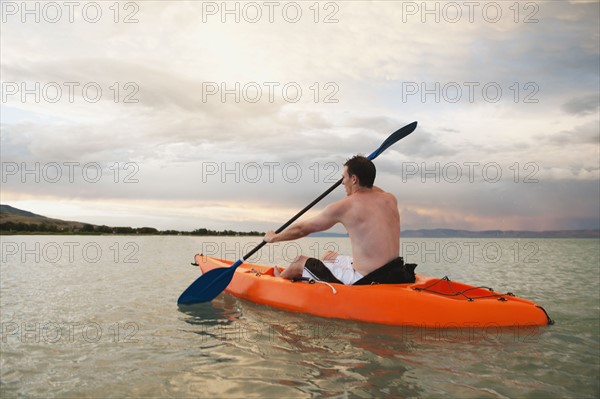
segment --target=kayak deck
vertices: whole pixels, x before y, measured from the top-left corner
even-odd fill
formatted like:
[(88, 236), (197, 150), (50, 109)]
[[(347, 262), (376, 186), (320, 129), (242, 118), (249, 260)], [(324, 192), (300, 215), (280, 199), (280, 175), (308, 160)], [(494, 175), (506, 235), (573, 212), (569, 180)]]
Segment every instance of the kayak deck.
[[(415, 283), (350, 286), (340, 284), (296, 282), (274, 276), (274, 267), (255, 264), (244, 263), (237, 268), (226, 292), (243, 299), (290, 311), (301, 312), (323, 317), (345, 319), (384, 324), (430, 327), (540, 326), (552, 323), (545, 310), (534, 302), (517, 297), (510, 293), (498, 293), (486, 287), (477, 287), (441, 278), (430, 277), (417, 274)], [(195, 260), (203, 273), (216, 268), (231, 266), (233, 262), (196, 254)]]

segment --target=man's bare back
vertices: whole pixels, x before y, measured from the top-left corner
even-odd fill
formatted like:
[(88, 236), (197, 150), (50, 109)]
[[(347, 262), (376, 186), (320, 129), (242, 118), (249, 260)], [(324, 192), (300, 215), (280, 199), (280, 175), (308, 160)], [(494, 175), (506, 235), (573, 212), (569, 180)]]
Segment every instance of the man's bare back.
[(364, 276), (391, 261), (399, 256), (400, 238), (400, 223), (396, 198), (391, 194), (374, 187), (373, 189), (363, 190), (353, 193), (339, 202), (342, 209), (340, 220), (348, 232), (352, 248), (353, 265), (354, 269)]

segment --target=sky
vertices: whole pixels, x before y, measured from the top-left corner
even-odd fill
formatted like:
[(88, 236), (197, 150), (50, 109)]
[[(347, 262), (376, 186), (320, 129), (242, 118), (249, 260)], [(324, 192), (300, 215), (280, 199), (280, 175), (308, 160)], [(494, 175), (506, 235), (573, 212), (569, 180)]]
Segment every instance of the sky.
[[(376, 158), (377, 185), (398, 197), (402, 229), (448, 228), (478, 230), (551, 230), (600, 228), (600, 47), (599, 1), (467, 2), (358, 1), (188, 2), (181, 1), (77, 2), (0, 1), (2, 14), (0, 44), (2, 188), (0, 202), (46, 216), (96, 224), (186, 230), (201, 228), (264, 231), (277, 228), (339, 179), (344, 161), (355, 154), (369, 155), (396, 129), (418, 120), (417, 130)], [(309, 212), (309, 216), (346, 194), (339, 188)]]

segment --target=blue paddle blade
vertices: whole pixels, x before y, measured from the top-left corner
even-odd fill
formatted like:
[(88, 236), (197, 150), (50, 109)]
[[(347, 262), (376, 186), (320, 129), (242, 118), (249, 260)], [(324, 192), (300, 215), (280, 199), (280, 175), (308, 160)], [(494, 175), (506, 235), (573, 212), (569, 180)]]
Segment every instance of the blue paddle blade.
[(410, 134), (415, 130), (417, 126), (417, 122), (416, 121), (403, 127), (399, 129), (391, 135), (384, 141), (380, 147), (367, 157), (372, 160), (376, 158), (388, 148), (395, 143)]
[(233, 266), (225, 268), (219, 268), (213, 269), (203, 274), (190, 285), (180, 296), (177, 302), (180, 305), (192, 304), (205, 302), (209, 302), (219, 295), (230, 283), (237, 267), (242, 263), (238, 261)]

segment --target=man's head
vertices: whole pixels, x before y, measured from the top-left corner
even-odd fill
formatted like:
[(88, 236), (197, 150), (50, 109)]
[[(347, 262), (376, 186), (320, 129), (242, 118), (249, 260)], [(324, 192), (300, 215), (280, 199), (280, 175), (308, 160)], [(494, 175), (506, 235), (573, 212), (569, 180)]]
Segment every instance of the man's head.
[(344, 164), (349, 178), (353, 178), (351, 177), (355, 175), (358, 180), (358, 185), (362, 187), (371, 188), (372, 189), (376, 174), (376, 170), (375, 166), (371, 160), (363, 156), (357, 155), (347, 160), (345, 164)]

